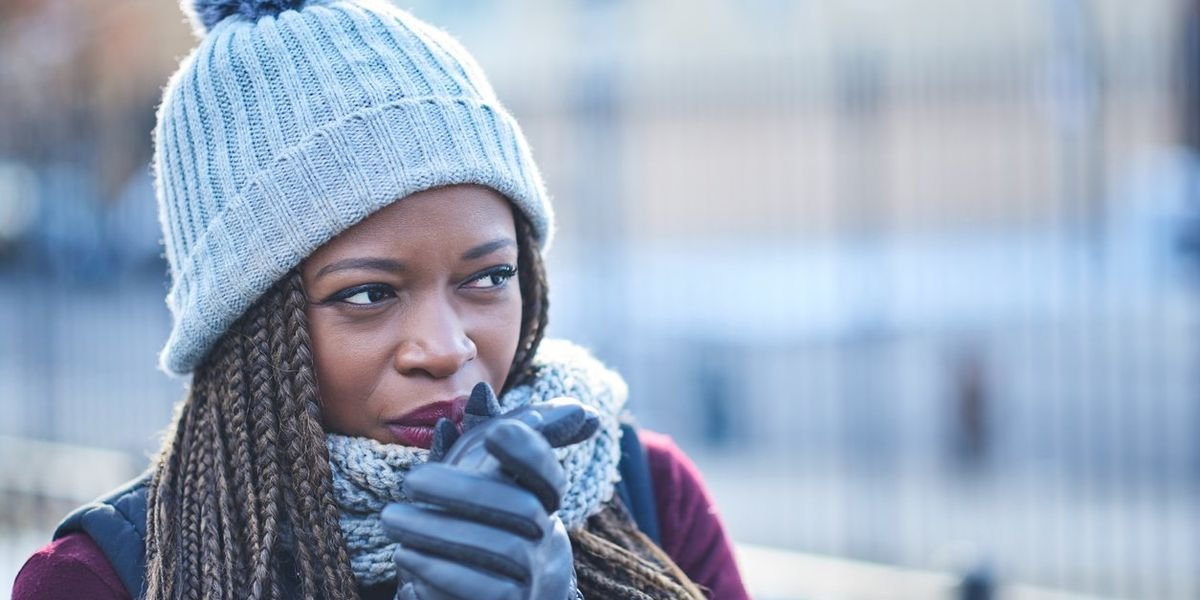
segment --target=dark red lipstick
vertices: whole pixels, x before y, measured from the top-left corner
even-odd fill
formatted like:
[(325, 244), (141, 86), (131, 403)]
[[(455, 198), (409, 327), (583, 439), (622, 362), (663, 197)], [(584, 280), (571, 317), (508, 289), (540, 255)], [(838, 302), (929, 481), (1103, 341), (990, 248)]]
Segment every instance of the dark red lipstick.
[(461, 424), (468, 396), (464, 395), (452, 400), (439, 401), (421, 406), (397, 418), (387, 422), (386, 426), (399, 444), (429, 449), (432, 444), (435, 424), (442, 418), (448, 418), (457, 425)]

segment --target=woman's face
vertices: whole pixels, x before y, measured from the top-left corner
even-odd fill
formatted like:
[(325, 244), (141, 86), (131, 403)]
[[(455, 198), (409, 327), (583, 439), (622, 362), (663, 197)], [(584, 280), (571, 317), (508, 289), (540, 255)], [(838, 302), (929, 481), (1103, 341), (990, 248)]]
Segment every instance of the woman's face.
[(522, 298), (516, 273), (518, 253), (513, 216), (509, 201), (488, 187), (460, 185), (419, 192), (380, 210), (315, 251), (302, 265), (303, 282), (310, 302), (307, 313), (325, 426), (331, 432), (372, 438), (381, 442), (428, 447), (432, 439), (432, 427), (440, 416), (460, 421), (466, 399), (475, 383), (486, 382), (498, 391), (507, 377), (520, 337)]

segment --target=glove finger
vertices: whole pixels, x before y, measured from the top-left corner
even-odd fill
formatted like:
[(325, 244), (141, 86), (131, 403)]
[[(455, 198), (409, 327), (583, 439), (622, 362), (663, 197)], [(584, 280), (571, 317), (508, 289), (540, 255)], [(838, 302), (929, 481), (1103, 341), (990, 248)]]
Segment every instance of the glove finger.
[(524, 584), (531, 580), (530, 549), (532, 542), (506, 531), (452, 516), (433, 509), (404, 504), (391, 504), (381, 512), (381, 521), (388, 536), (406, 548), (420, 552), (428, 556), (439, 557)]
[(501, 415), (504, 417), (520, 421), (536, 430), (540, 430), (543, 424), (543, 417), (538, 408), (542, 403), (537, 403), (518, 407)]
[(404, 492), (415, 502), (430, 504), (454, 516), (499, 528), (530, 539), (539, 539), (548, 528), (548, 515), (539, 499), (529, 491), (506, 481), (500, 481), (460, 469), (438, 464), (426, 464), (412, 470), (404, 482)]
[(487, 427), (477, 427), (471, 431), (461, 434), (452, 446), (446, 450), (440, 461), (443, 464), (449, 465), (482, 473), (497, 472), (498, 463), (486, 450), (483, 446)]
[(453, 598), (465, 600), (477, 600), (483, 598), (503, 600), (516, 600), (522, 597), (523, 586), (507, 579), (495, 576), (443, 558), (428, 555), (402, 547), (394, 552), (393, 559), (398, 566), (410, 572), (416, 578), (411, 584), (416, 590), (418, 596), (423, 600), (428, 596), (435, 598)]
[(429, 460), (433, 462), (441, 462), (449, 450), (458, 439), (459, 435), (458, 430), (452, 421), (444, 417), (437, 420), (435, 427), (435, 431), (430, 450), (431, 450)]
[(593, 408), (567, 397), (559, 397), (533, 406), (542, 416), (542, 425), (533, 427), (542, 433), (552, 447), (559, 448), (575, 444), (589, 439), (599, 427), (599, 413)]
[(469, 430), (501, 414), (501, 410), (495, 394), (490, 385), (485, 382), (479, 382), (474, 386), (464, 409), (464, 414), (462, 423), (464, 432)]
[(497, 423), (488, 431), (484, 443), (485, 449), (499, 461), (502, 470), (514, 478), (517, 484), (532, 492), (539, 500), (548, 513), (553, 513), (559, 506), (567, 485), (565, 474), (552, 448), (542, 435), (521, 422), (507, 420)]

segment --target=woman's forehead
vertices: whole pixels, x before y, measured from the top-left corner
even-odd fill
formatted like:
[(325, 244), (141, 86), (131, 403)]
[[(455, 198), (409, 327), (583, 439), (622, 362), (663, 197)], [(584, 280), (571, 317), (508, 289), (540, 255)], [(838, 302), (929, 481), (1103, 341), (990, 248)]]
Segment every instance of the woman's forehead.
[(515, 228), (511, 205), (502, 195), (486, 187), (470, 185), (461, 185), (433, 189), (414, 194), (397, 201), (380, 210), (343, 232), (313, 253), (311, 259), (319, 260), (364, 248), (395, 251), (407, 248), (432, 247), (450, 250), (460, 246), (466, 251), (478, 245), (503, 240), (515, 241)]

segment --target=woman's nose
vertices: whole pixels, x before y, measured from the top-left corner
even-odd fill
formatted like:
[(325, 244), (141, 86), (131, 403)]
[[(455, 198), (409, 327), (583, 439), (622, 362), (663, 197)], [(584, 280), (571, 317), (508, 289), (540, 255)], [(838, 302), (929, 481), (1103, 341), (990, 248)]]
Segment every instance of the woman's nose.
[(462, 321), (452, 305), (445, 301), (430, 301), (405, 322), (400, 343), (395, 351), (394, 363), (396, 370), (405, 375), (423, 375), (435, 378), (450, 377), (476, 356), (477, 349), (462, 325)]

